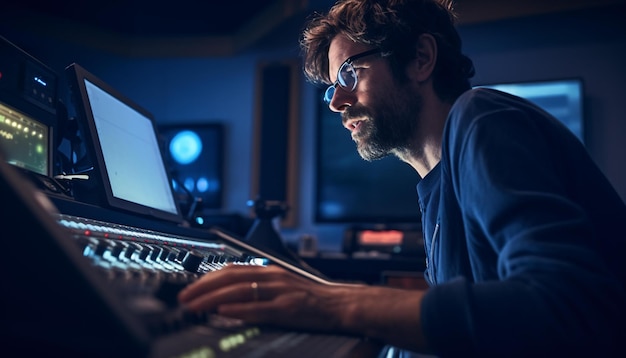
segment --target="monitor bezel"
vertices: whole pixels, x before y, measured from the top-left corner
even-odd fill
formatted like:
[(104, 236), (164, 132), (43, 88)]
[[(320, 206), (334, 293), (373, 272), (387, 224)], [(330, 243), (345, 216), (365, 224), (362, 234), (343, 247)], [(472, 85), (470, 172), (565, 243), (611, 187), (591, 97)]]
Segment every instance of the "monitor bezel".
[(157, 127), (154, 117), (151, 112), (142, 107), (95, 75), (76, 63), (72, 63), (65, 69), (76, 114), (78, 121), (78, 126), (81, 131), (87, 152), (93, 162), (93, 173), (104, 194), (102, 205), (152, 218), (164, 220), (180, 224), (184, 222), (180, 207), (175, 198), (172, 186), (172, 179), (166, 166), (161, 146), (159, 146), (159, 151), (174, 203), (175, 213), (129, 201), (115, 196), (107, 171), (102, 151), (98, 150), (101, 146), (100, 139), (97, 132), (94, 118), (86, 87), (85, 81), (88, 81), (111, 95), (143, 116), (149, 119), (157, 142), (159, 144), (159, 136)]

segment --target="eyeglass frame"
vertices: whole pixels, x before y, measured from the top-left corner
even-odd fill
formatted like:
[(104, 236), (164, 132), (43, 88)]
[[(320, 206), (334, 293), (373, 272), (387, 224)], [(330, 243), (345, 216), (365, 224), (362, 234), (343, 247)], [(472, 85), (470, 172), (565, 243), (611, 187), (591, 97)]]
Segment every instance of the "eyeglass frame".
[(342, 63), (337, 72), (337, 78), (334, 83), (327, 87), (324, 93), (323, 99), (326, 104), (330, 104), (334, 95), (336, 88), (338, 85), (349, 92), (353, 92), (358, 83), (358, 77), (356, 72), (353, 68), (354, 78), (354, 83), (351, 89), (341, 84), (339, 80), (342, 69), (346, 66), (353, 66), (353, 62), (364, 57), (375, 54), (384, 52), (380, 49), (371, 49), (366, 51), (359, 53), (349, 57)]

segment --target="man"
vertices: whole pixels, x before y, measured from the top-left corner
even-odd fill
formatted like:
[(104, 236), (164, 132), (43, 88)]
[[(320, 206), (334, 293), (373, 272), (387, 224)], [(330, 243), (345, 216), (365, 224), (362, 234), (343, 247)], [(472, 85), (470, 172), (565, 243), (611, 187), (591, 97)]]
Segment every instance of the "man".
[(181, 292), (178, 299), (190, 310), (209, 310), (257, 324), (266, 323), (291, 328), (362, 335), (408, 351), (431, 353), (441, 356), (601, 356), (625, 350), (626, 284), (626, 206), (575, 136), (558, 121), (523, 99), (489, 89), (471, 89), (469, 81), (473, 74), (472, 62), (461, 53), (461, 42), (455, 29), (451, 3), (443, 0), (340, 0), (328, 13), (311, 19), (301, 40), (306, 74), (311, 81), (330, 84), (325, 96), (331, 110), (338, 111), (365, 161), (393, 155), (411, 165), (422, 178), (418, 186), (427, 258), (426, 276), (432, 288), (424, 291), (365, 286), (320, 285), (276, 267), (228, 267), (204, 277)]

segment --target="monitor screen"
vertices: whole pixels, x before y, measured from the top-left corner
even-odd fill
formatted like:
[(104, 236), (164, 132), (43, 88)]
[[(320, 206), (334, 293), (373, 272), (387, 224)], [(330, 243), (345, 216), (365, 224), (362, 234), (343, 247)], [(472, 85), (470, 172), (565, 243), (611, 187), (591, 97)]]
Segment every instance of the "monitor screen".
[(581, 79), (574, 78), (572, 79), (563, 79), (536, 81), (489, 84), (480, 85), (475, 87), (486, 87), (495, 89), (515, 95), (526, 99), (534, 103), (558, 119), (567, 127), (584, 143), (583, 92), (583, 84)]
[(190, 195), (201, 200), (198, 210), (208, 211), (222, 208), (223, 186), (224, 136), (222, 123), (176, 124), (159, 126), (159, 133), (162, 138), (162, 145), (167, 167), (173, 180), (173, 185), (180, 198), (178, 203), (185, 203)]
[(154, 120), (150, 113), (77, 64), (71, 64), (66, 70), (77, 116), (87, 150), (94, 165), (94, 174), (101, 183), (106, 205), (114, 208), (161, 219), (182, 222), (182, 215), (175, 199), (170, 177), (165, 165)]
[[(383, 224), (392, 226), (396, 224), (419, 224), (421, 220), (416, 187), (420, 179), (414, 169), (394, 156), (390, 156), (369, 163), (360, 157), (348, 131), (342, 126), (340, 114), (331, 111), (321, 99), (318, 110), (316, 184), (316, 195), (314, 203), (315, 221), (319, 223), (339, 223), (360, 225), (375, 224)], [(320, 91), (319, 98), (323, 98)]]
[(43, 123), (12, 107), (0, 101), (0, 145), (3, 151), (5, 159), (9, 163), (17, 167), (45, 176), (49, 176), (51, 155), (49, 127)]

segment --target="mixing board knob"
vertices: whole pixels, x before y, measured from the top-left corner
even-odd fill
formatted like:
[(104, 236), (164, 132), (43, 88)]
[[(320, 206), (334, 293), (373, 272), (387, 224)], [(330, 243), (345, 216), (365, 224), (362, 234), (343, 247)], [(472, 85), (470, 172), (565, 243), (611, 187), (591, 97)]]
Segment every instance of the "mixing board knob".
[(138, 250), (142, 249), (141, 248), (141, 246), (135, 243), (129, 243), (124, 252), (124, 257), (127, 259), (132, 259), (133, 254)]
[(188, 251), (183, 259), (182, 264), (184, 268), (188, 271), (193, 272), (198, 272), (198, 270), (204, 259), (204, 258), (201, 254), (194, 252), (196, 251), (190, 250), (192, 251)]
[[(175, 248), (170, 248), (170, 249), (165, 252), (167, 252), (167, 256), (165, 257), (165, 261), (172, 262), (177, 262), (177, 258), (179, 257), (180, 253), (179, 249)], [(181, 257), (184, 257), (184, 253), (183, 256)]]
[(96, 238), (95, 252), (94, 250), (95, 255), (99, 256), (103, 256), (104, 252), (106, 251), (109, 246), (109, 244), (107, 241), (103, 240), (97, 240)]
[(138, 256), (139, 260), (144, 261), (146, 261), (149, 256), (151, 255), (152, 251), (153, 250), (151, 246), (147, 245), (142, 245), (141, 250), (140, 252), (139, 250)]
[(163, 248), (158, 246), (154, 246), (149, 258), (149, 260), (153, 262), (157, 262), (161, 256), (164, 250)]
[(112, 242), (113, 245), (110, 250), (110, 255), (114, 258), (119, 258), (121, 253), (125, 249), (127, 245), (125, 243), (121, 242)]
[(161, 247), (161, 250), (158, 257), (158, 261), (160, 261), (165, 262), (169, 260), (169, 255), (171, 254), (171, 250), (169, 248), (165, 247)]

